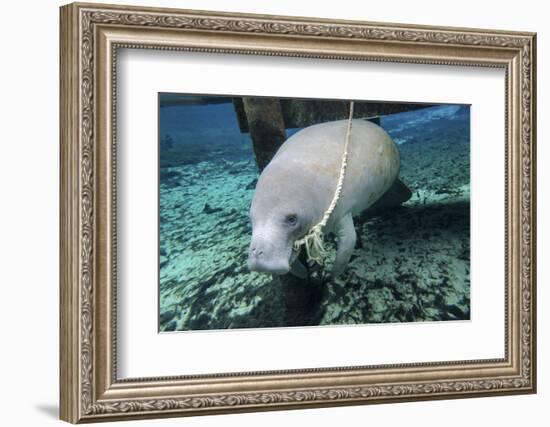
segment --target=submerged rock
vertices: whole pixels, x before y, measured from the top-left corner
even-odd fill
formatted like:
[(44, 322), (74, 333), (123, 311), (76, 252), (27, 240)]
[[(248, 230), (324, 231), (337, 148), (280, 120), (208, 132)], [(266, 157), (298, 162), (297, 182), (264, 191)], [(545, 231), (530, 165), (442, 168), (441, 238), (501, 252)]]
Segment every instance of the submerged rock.
[(164, 331), (168, 332), (175, 331), (177, 327), (177, 325), (175, 321), (172, 321), (166, 325), (163, 330)]
[(247, 190), (254, 190), (256, 187), (258, 180), (259, 179), (255, 178), (244, 188)]
[(222, 208), (216, 207), (218, 208), (214, 208), (212, 207), (207, 203), (205, 203), (203, 210), (203, 212), (207, 214), (211, 214), (217, 212), (222, 211)]

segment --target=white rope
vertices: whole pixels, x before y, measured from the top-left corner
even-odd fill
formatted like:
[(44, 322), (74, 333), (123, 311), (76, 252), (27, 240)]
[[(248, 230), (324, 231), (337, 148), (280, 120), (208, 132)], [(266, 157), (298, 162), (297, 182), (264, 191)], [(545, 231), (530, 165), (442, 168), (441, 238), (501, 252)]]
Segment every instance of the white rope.
[(354, 106), (354, 102), (350, 101), (350, 110), (347, 128), (346, 136), (339, 177), (336, 189), (332, 200), (328, 208), (325, 212), (320, 222), (313, 226), (303, 238), (299, 239), (294, 242), (294, 250), (298, 251), (302, 245), (305, 245), (308, 258), (320, 264), (328, 253), (324, 247), (323, 234), (323, 229), (326, 225), (340, 198), (347, 166), (348, 150), (351, 132)]

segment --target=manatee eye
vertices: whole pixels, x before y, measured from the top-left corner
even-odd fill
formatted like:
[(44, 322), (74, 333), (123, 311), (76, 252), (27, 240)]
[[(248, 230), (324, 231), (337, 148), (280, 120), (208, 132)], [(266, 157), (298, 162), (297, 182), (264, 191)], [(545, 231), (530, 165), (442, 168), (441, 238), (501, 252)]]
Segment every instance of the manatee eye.
[(287, 225), (293, 226), (297, 224), (297, 215), (295, 214), (290, 214), (286, 216), (285, 221)]

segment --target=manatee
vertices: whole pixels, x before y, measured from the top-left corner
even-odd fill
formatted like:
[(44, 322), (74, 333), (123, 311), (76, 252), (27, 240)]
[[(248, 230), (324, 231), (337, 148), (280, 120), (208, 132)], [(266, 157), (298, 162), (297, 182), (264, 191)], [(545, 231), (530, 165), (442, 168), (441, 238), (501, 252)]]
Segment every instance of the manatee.
[[(297, 258), (293, 243), (307, 234), (310, 229), (321, 221), (334, 196), (340, 174), (348, 124), (348, 119), (312, 125), (299, 131), (284, 142), (259, 177), (255, 190), (250, 210), (252, 234), (248, 257), (248, 268), (253, 271), (271, 273), (279, 275), (291, 272), (299, 277), (307, 278), (307, 269)], [(410, 198), (411, 192), (398, 178), (400, 159), (397, 147), (392, 139), (380, 126), (363, 119), (353, 119), (348, 148), (347, 167), (339, 199), (323, 230), (323, 234), (334, 233), (337, 238), (337, 250), (331, 276), (336, 277), (346, 268), (356, 243), (356, 234), (353, 221), (354, 216), (374, 205), (383, 207), (402, 203)]]

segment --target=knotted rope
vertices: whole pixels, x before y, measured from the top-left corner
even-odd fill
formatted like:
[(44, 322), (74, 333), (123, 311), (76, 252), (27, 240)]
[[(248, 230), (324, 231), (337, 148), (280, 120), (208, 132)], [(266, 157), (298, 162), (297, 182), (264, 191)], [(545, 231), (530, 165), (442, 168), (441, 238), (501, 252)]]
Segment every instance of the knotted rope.
[(308, 258), (309, 259), (321, 264), (323, 259), (328, 254), (324, 246), (324, 238), (323, 229), (326, 225), (340, 198), (347, 166), (348, 150), (351, 132), (354, 106), (353, 100), (350, 104), (350, 110), (344, 148), (338, 182), (335, 191), (333, 198), (328, 208), (325, 212), (320, 222), (313, 226), (303, 238), (299, 239), (294, 242), (294, 250), (298, 252), (302, 245), (305, 245)]

